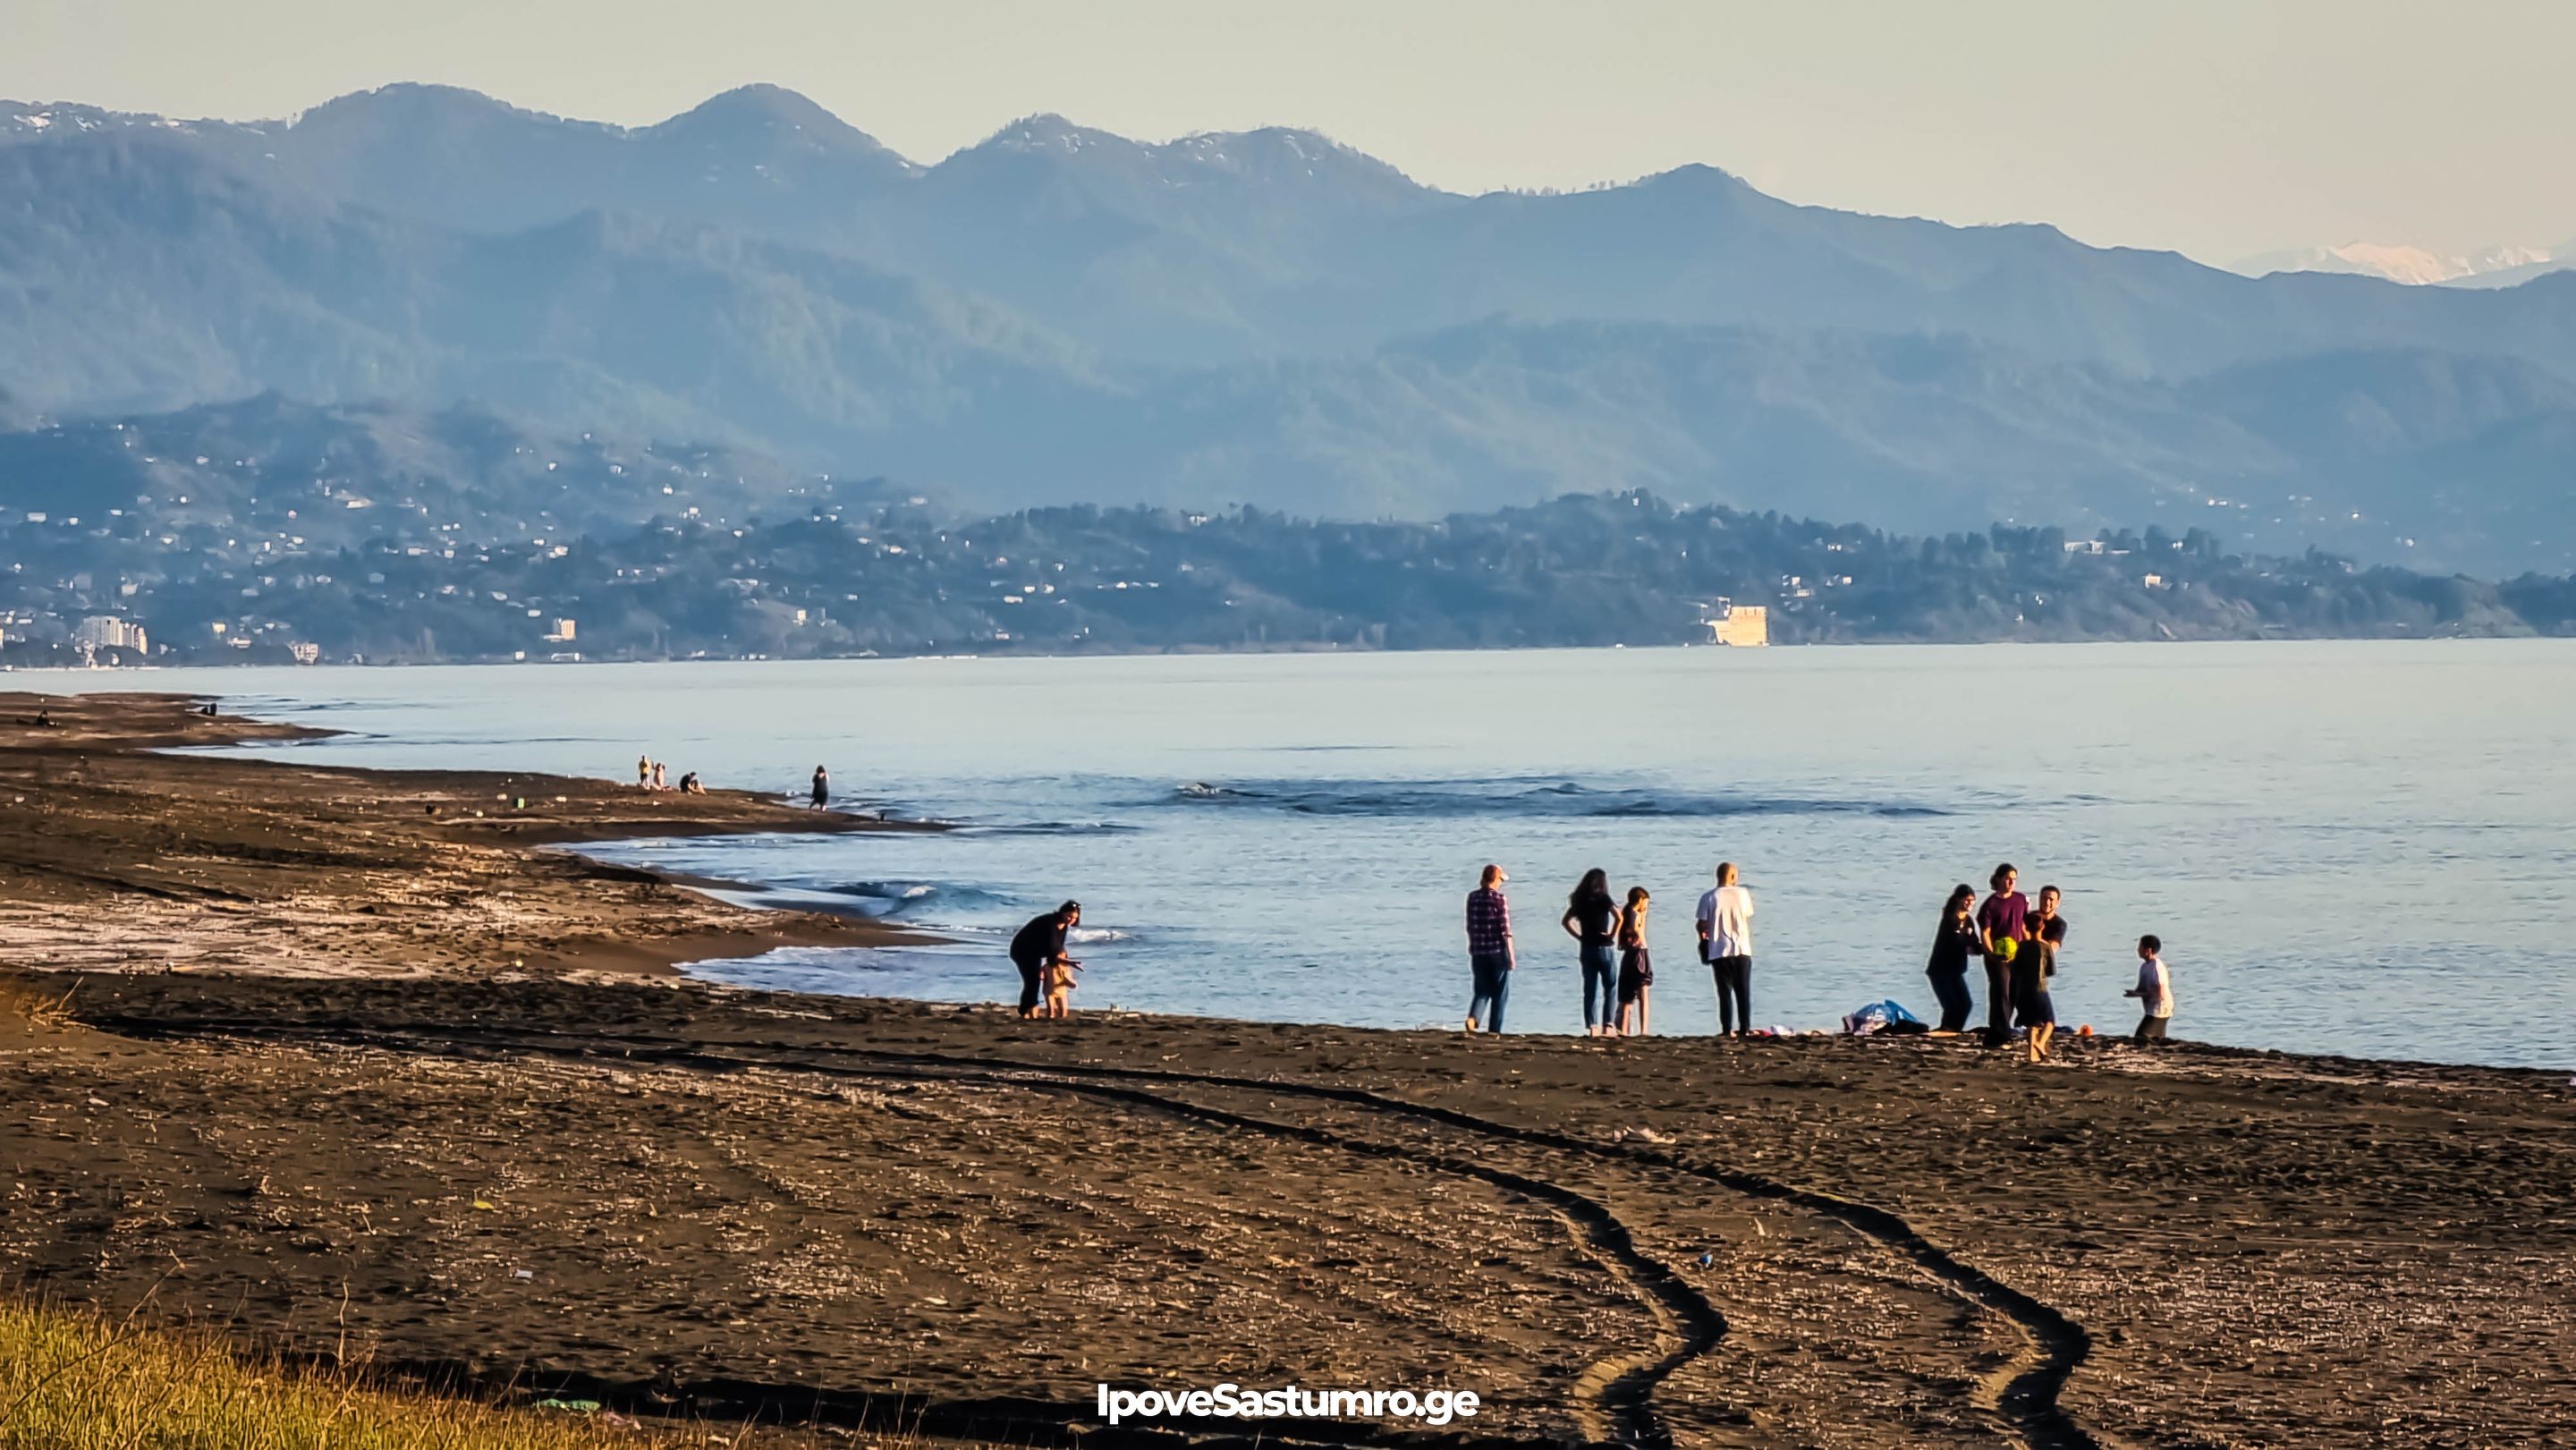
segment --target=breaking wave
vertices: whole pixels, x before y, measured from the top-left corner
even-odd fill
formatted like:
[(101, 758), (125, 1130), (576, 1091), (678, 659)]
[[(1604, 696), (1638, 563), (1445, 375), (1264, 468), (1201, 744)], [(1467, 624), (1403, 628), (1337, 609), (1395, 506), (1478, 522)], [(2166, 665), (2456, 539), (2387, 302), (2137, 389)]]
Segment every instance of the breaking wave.
[(1422, 782), (1282, 781), (1220, 783), (1194, 780), (1174, 788), (1164, 805), (1261, 809), (1320, 816), (1526, 816), (1578, 818), (1731, 817), (1773, 815), (1858, 814), (1885, 817), (1938, 817), (1953, 814), (1944, 807), (1914, 801), (1807, 797), (1744, 793), (1594, 787), (1566, 781), (1509, 778)]
[(999, 894), (968, 886), (920, 881), (864, 881), (823, 888), (827, 894), (854, 902), (861, 913), (874, 917), (892, 917), (936, 909), (958, 910), (1005, 906), (1009, 900)]

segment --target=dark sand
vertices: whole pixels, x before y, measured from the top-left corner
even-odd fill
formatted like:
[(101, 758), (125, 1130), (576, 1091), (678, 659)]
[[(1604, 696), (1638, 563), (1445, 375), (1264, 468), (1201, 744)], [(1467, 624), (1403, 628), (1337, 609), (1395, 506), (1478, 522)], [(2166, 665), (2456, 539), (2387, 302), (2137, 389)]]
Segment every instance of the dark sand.
[[(0, 771), (51, 770), (49, 819), (112, 823), (81, 842), (83, 886), (51, 873), (26, 801), (6, 824), (8, 919), (62, 914), (104, 931), (132, 915), (233, 913), (227, 970), (30, 975), (17, 990), (63, 1009), (0, 1013), (0, 1080), (9, 1084), (0, 1275), (61, 1299), (212, 1321), (321, 1352), (348, 1340), (390, 1361), (706, 1413), (796, 1413), (1024, 1443), (1083, 1428), (1094, 1383), (1455, 1387), (1486, 1397), (1468, 1439), (1688, 1444), (2538, 1445), (2576, 1440), (2576, 1097), (2564, 1075), (2071, 1042), (2067, 1066), (2034, 1068), (1951, 1041), (1494, 1038), (1101, 1015), (1022, 1025), (1000, 1010), (728, 992), (632, 975), (494, 977), (487, 895), (511, 903), (508, 929), (577, 963), (631, 911), (639, 934), (739, 930), (739, 915), (663, 883), (522, 850), (499, 829), (344, 803), (427, 789), (422, 777), (315, 771), (329, 789), (249, 815), (292, 767), (118, 755), (102, 740), (78, 780), (58, 757), (0, 748)], [(399, 961), (370, 946), (362, 908), (424, 870), (460, 874), (469, 902), (406, 910)], [(578, 801), (531, 834), (564, 840), (631, 815), (609, 787), (546, 783)], [(1291, 1444), (1407, 1440), (1400, 1425), (1300, 1423), (1268, 1431)], [(304, 968), (364, 956), (369, 970), (285, 977), (253, 971), (274, 953)], [(65, 963), (18, 945), (5, 960), (38, 971)], [(163, 896), (192, 880), (252, 898)]]
[[(480, 772), (357, 770), (160, 752), (167, 747), (303, 738), (323, 732), (189, 712), (185, 697), (152, 695), (0, 696), (0, 960), (52, 967), (235, 969), (315, 975), (670, 970), (675, 963), (756, 954), (784, 944), (886, 944), (902, 934), (858, 919), (736, 909), (679, 887), (669, 877), (528, 847), (624, 837), (725, 833), (917, 829), (728, 790), (688, 796), (596, 780)], [(50, 709), (56, 729), (30, 727), (39, 709)]]

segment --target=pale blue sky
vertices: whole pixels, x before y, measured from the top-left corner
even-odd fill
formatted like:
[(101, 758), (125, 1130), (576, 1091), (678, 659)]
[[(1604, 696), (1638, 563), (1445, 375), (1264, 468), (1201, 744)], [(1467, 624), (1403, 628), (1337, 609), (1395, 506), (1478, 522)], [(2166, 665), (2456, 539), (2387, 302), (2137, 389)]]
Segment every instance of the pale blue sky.
[(2576, 2), (2504, 0), (2465, 11), (2383, 0), (2084, 4), (2076, 0), (1694, 3), (1605, 0), (1310, 0), (1276, 4), (818, 0), (1, 0), (0, 96), (241, 119), (289, 114), (336, 94), (404, 79), (467, 85), (535, 109), (634, 124), (658, 119), (730, 86), (760, 79), (796, 88), (908, 155), (932, 161), (1024, 114), (1046, 110), (1145, 139), (1274, 123), (1310, 125), (1452, 189), (1584, 184), (1705, 160), (1796, 201), (1961, 221), (2052, 220), (2087, 241), (2176, 248), (2219, 263), (2272, 247), (2366, 239), (2453, 248), (2576, 240), (2576, 157), (2565, 71), (2576, 50)]

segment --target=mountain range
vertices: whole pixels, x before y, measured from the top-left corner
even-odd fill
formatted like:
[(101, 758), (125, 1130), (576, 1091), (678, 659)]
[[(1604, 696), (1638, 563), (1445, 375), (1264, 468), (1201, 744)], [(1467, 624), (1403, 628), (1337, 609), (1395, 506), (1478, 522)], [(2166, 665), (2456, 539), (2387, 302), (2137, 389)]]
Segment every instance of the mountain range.
[(640, 129), (543, 116), (471, 92), (407, 84), (341, 98), (278, 124), (184, 120), (0, 101), (0, 410), (24, 421), (145, 415), (272, 392), (313, 404), (489, 408), (553, 431), (688, 439), (809, 469), (880, 475), (994, 509), (1079, 501), (1258, 506), (1333, 517), (1426, 517), (1610, 488), (1937, 531), (2003, 519), (2091, 530), (2163, 518), (2271, 549), (2307, 546), (2486, 574), (2576, 566), (2576, 275), (2475, 290), (2304, 272), (2248, 278), (2169, 254), (2085, 246), (2046, 226), (1963, 227), (1791, 205), (1705, 165), (1573, 194), (1449, 194), (1314, 132), (1278, 128), (1145, 144), (1039, 115), (930, 166), (907, 160), (793, 92), (750, 86)]

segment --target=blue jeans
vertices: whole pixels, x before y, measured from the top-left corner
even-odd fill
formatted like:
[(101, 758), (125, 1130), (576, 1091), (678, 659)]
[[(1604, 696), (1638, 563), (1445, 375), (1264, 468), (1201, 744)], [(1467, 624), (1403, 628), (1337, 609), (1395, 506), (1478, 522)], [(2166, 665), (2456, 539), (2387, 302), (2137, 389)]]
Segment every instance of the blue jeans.
[(1470, 958), (1474, 982), (1468, 1018), (1484, 1030), (1499, 1033), (1503, 1031), (1504, 1011), (1510, 982), (1511, 958), (1505, 955), (1475, 955)]
[[(1615, 1026), (1617, 1022), (1616, 987), (1619, 970), (1613, 945), (1585, 943), (1580, 947), (1579, 954), (1583, 986), (1584, 1016), (1587, 1028), (1597, 1026)], [(1596, 1017), (1595, 997), (1596, 985), (1598, 992), (1598, 1009)]]

